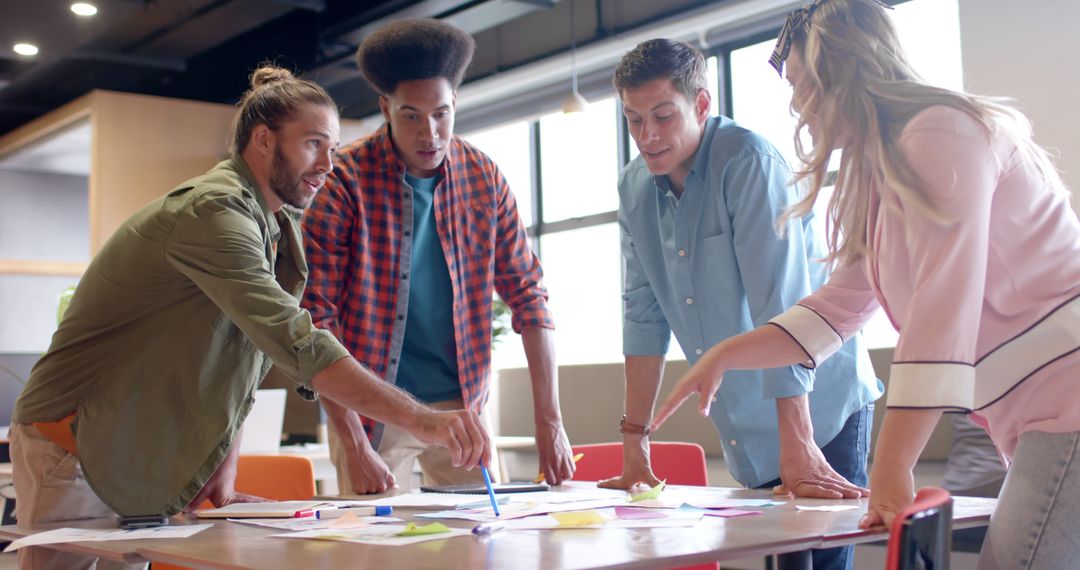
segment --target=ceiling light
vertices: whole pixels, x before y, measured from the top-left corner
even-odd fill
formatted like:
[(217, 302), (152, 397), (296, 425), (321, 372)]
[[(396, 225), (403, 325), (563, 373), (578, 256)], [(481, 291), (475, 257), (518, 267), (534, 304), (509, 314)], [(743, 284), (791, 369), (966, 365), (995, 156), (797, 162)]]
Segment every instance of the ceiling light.
[(574, 91), (565, 99), (562, 105), (562, 112), (566, 114), (579, 113), (586, 112), (588, 105), (588, 101), (578, 92)]
[(38, 47), (32, 44), (26, 43), (18, 43), (13, 46), (13, 49), (17, 54), (25, 56), (32, 56), (36, 55), (39, 51)]
[(569, 3), (570, 9), (571, 71), (572, 89), (571, 93), (564, 102), (562, 106), (562, 110), (564, 114), (580, 113), (586, 111), (588, 104), (587, 100), (578, 92), (578, 88), (576, 62), (575, 53), (576, 55), (575, 12), (575, 2), (573, 0)]
[(80, 16), (94, 16), (98, 11), (97, 7), (91, 3), (83, 2), (78, 2), (71, 4), (70, 8), (73, 13)]

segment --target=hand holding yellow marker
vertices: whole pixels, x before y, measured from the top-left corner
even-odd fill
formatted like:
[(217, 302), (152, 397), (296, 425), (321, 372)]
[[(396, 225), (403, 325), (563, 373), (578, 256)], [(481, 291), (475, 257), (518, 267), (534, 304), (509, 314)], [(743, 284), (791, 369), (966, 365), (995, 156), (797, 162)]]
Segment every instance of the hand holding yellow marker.
[[(533, 483), (537, 484), (545, 482), (545, 477), (544, 473), (539, 473), (535, 479), (534, 477)], [(573, 457), (573, 461), (575, 464), (583, 457), (584, 453), (578, 453)]]

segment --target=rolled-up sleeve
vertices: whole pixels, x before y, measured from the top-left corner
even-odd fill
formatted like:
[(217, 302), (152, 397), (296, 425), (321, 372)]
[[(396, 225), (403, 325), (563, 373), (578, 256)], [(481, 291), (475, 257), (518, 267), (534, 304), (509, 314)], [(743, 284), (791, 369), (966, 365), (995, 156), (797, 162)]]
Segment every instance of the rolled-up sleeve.
[(619, 220), (621, 251), (624, 265), (623, 306), (623, 353), (628, 356), (645, 356), (666, 355), (670, 344), (671, 330), (645, 272), (636, 254), (632, 237), (620, 210)]
[(281, 288), (271, 269), (260, 229), (251, 210), (253, 205), (234, 195), (207, 193), (206, 197), (179, 215), (166, 246), (165, 254), (168, 261), (206, 294), (258, 349), (268, 356), (280, 370), (307, 390), (311, 390), (310, 381), (318, 372), (349, 354), (329, 331), (315, 329), (308, 312), (301, 308), (297, 299)]

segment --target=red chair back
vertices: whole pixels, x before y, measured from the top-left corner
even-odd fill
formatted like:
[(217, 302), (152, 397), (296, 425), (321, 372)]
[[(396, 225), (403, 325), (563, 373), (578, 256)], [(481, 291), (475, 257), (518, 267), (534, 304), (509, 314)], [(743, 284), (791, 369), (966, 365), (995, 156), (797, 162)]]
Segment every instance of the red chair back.
[[(680, 442), (651, 442), (650, 447), (651, 462), (655, 475), (669, 484), (703, 486), (707, 485), (707, 467), (703, 449), (699, 444)], [(597, 481), (617, 476), (621, 473), (623, 462), (623, 444), (620, 442), (610, 443), (579, 445), (573, 447), (574, 454), (584, 454), (577, 464), (574, 479), (582, 481)]]
[(949, 566), (949, 555), (951, 546), (952, 500), (948, 491), (935, 487), (926, 487), (919, 490), (912, 505), (897, 516), (892, 525), (887, 549), (886, 570), (905, 570), (924, 567), (928, 570), (947, 570)]

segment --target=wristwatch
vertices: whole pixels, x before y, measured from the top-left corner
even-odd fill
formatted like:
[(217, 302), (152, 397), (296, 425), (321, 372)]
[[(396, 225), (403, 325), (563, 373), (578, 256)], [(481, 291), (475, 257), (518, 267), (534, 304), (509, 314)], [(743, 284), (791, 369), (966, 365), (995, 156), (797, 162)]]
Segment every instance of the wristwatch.
[(651, 432), (648, 426), (629, 422), (624, 414), (620, 421), (619, 428), (619, 432), (623, 434), (633, 434), (637, 435), (648, 436)]

